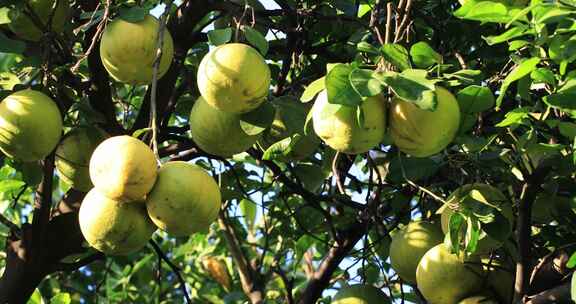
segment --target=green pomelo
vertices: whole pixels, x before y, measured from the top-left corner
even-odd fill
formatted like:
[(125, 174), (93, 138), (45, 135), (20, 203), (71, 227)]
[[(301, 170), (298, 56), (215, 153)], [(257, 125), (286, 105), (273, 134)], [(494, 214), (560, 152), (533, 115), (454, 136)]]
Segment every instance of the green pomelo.
[(27, 89), (14, 93), (5, 98), (0, 104), (0, 150), (8, 156), (22, 161), (29, 162), (41, 160), (51, 153), (57, 145), (61, 137), (63, 128), (61, 114), (55, 102), (49, 97), (41, 92)]
[(211, 176), (198, 166), (184, 162), (170, 162), (163, 165), (159, 171), (157, 183), (147, 197), (146, 204), (148, 213), (153, 222), (161, 229), (174, 236), (188, 236), (194, 233), (206, 231), (212, 222), (216, 221), (221, 204), (221, 193), (218, 185)]
[[(237, 24), (233, 21), (235, 17), (237, 21), (241, 19), (244, 12), (244, 7), (240, 8), (234, 12), (228, 12), (219, 18), (214, 22), (214, 29), (223, 29), (229, 27), (236, 28)], [(231, 0), (230, 2), (240, 5), (244, 5), (248, 4), (252, 8), (253, 8), (255, 13), (265, 10), (265, 7), (257, 0)], [(255, 29), (259, 31), (262, 35), (266, 36), (268, 29), (265, 25), (256, 24)], [(251, 19), (251, 12), (249, 9), (248, 14)]]
[(200, 93), (208, 104), (222, 111), (236, 114), (250, 112), (262, 104), (267, 99), (271, 78), (271, 72), (265, 60), (257, 50), (248, 45), (239, 43), (231, 43), (218, 46), (212, 50), (202, 59), (197, 72), (197, 82)]
[(291, 144), (291, 151), (285, 156), (289, 160), (301, 160), (306, 158), (312, 154), (319, 147), (320, 141), (318, 137), (314, 134), (304, 134), (304, 127), (309, 109), (297, 99), (285, 96), (276, 100), (274, 104), (276, 109), (275, 118), (271, 126), (263, 135), (259, 142), (260, 146), (265, 150), (275, 143), (297, 134), (300, 136), (291, 138), (296, 141)]
[(68, 21), (71, 10), (70, 0), (58, 0), (58, 4), (54, 11), (54, 7), (57, 0), (25, 0), (32, 10), (34, 15), (39, 19), (38, 21), (42, 23), (42, 27), (38, 27), (24, 7), (10, 10), (8, 16), (11, 22), (8, 25), (11, 31), (15, 33), (21, 39), (32, 41), (39, 41), (42, 37), (43, 33), (49, 28), (53, 33), (61, 33)]
[(431, 304), (447, 304), (458, 303), (459, 300), (476, 293), (482, 290), (482, 282), (483, 276), (479, 258), (473, 257), (466, 259), (462, 256), (458, 256), (450, 252), (450, 249), (443, 244), (439, 244), (428, 251), (422, 258), (417, 268), (416, 275), (418, 288), (426, 300)]
[(145, 208), (143, 204), (136, 202), (124, 203), (108, 198), (95, 189), (91, 189), (86, 195), (81, 205), (79, 212), (79, 221), (81, 230), (84, 237), (89, 244), (96, 249), (108, 255), (127, 255), (143, 248), (149, 241), (156, 228), (147, 216)]
[(78, 191), (87, 192), (93, 187), (89, 173), (89, 163), (93, 152), (100, 143), (109, 136), (104, 131), (98, 128), (86, 126), (84, 127), (79, 127), (68, 132), (58, 146), (56, 153), (55, 165), (59, 176), (62, 180)]
[(386, 294), (379, 289), (373, 286), (369, 285), (362, 285), (358, 284), (343, 288), (335, 295), (333, 299), (332, 304), (383, 304), (390, 303), (390, 300)]
[(240, 125), (240, 116), (238, 115), (221, 111), (211, 106), (200, 96), (193, 105), (189, 119), (192, 137), (193, 141), (203, 150), (211, 154), (223, 157), (228, 157), (245, 151), (255, 144), (261, 135), (249, 135), (244, 132)]
[[(455, 190), (448, 199), (447, 202), (451, 204), (456, 204), (470, 194), (471, 194), (474, 199), (475, 192), (471, 191), (476, 191), (482, 196), (477, 198), (480, 201), (484, 199), (490, 204), (501, 208), (501, 213), (508, 221), (508, 229), (504, 234), (511, 235), (514, 221), (512, 206), (506, 197), (501, 191), (494, 187), (486, 184), (476, 183), (465, 185)], [(476, 253), (487, 253), (502, 246), (503, 243), (491, 237), (484, 232), (481, 232), (477, 247)], [(444, 234), (449, 232), (448, 226), (450, 217), (453, 213), (452, 209), (448, 208), (444, 208), (441, 214), (441, 223)]]
[(89, 165), (89, 171), (92, 182), (97, 189), (109, 198), (124, 201), (140, 201), (148, 194), (154, 185), (157, 177), (157, 164), (155, 156), (153, 152), (148, 146), (138, 139), (125, 135), (112, 137), (107, 139), (98, 145), (92, 154)]
[(469, 297), (462, 300), (457, 303), (459, 304), (498, 304), (500, 303), (490, 297), (482, 296), (472, 296), (474, 297)]
[[(100, 55), (103, 65), (113, 79), (121, 82), (133, 85), (143, 85), (151, 83), (153, 79), (153, 65), (157, 55), (157, 37), (160, 25), (158, 19), (148, 14), (143, 20), (134, 23), (118, 18), (107, 25), (102, 37), (100, 47)], [(171, 64), (174, 54), (173, 40), (167, 28), (163, 35), (162, 55), (158, 70), (158, 78), (161, 78), (168, 70)]]
[(444, 236), (441, 228), (433, 223), (419, 221), (410, 223), (395, 233), (392, 237), (392, 241), (390, 247), (390, 258), (392, 267), (405, 282), (412, 284), (416, 284), (416, 270), (421, 259), (428, 250), (437, 245), (443, 242)]
[(337, 151), (348, 154), (357, 154), (364, 153), (375, 147), (384, 140), (386, 129), (386, 101), (382, 95), (367, 98), (361, 105), (361, 109), (363, 113), (363, 126), (359, 126), (357, 110), (356, 107), (328, 103), (327, 91), (322, 91), (318, 96), (312, 109), (313, 113), (313, 125), (315, 132), (328, 146)]
[(435, 111), (430, 111), (421, 109), (411, 102), (404, 101), (398, 98), (394, 99), (390, 115), (390, 133), (394, 143), (401, 151), (415, 157), (427, 157), (438, 153), (447, 147), (452, 141), (457, 133), (460, 123), (460, 111), (458, 102), (454, 96), (447, 90), (438, 86), (436, 90), (438, 103)]

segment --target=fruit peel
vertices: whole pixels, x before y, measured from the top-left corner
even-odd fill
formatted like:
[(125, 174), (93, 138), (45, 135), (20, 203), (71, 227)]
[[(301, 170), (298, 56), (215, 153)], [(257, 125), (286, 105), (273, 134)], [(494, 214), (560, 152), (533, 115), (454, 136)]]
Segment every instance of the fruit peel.
[(366, 285), (358, 284), (342, 288), (333, 298), (332, 304), (368, 304), (377, 303), (381, 304), (390, 303), (390, 299), (379, 289), (371, 285)]
[(57, 145), (61, 137), (63, 127), (61, 114), (55, 102), (48, 96), (41, 92), (28, 89), (11, 94), (0, 103), (0, 150), (9, 157), (19, 160), (27, 162), (37, 161), (42, 159), (52, 152)]
[[(151, 83), (153, 79), (153, 67), (157, 54), (157, 37), (160, 25), (159, 21), (151, 15), (146, 15), (143, 20), (136, 22), (129, 22), (122, 19), (118, 18), (107, 25), (102, 37), (100, 47), (100, 55), (102, 63), (112, 78), (120, 82), (135, 85), (143, 85)], [(169, 31), (165, 29), (163, 36), (162, 54), (158, 70), (158, 79), (164, 76), (170, 67), (174, 56), (174, 47), (172, 38)]]
[(203, 57), (199, 66), (197, 74), (197, 80), (199, 91), (208, 104), (222, 111), (237, 114), (249, 112), (257, 108), (266, 100), (271, 80), (271, 72), (265, 60), (256, 49), (241, 43), (230, 43), (216, 47)]
[(165, 163), (159, 171), (156, 183), (146, 199), (146, 203), (148, 214), (154, 223), (161, 229), (173, 236), (188, 236), (197, 232), (206, 231), (212, 222), (216, 221), (221, 204), (221, 195), (219, 186), (210, 175), (201, 168), (195, 165), (180, 161)]
[[(28, 0), (27, 3), (41, 23), (47, 25), (50, 20), (51, 15), (53, 15), (51, 19), (51, 31), (55, 33), (61, 33), (68, 22), (71, 10), (70, 0), (58, 0), (58, 5), (53, 13), (52, 10), (57, 0)], [(24, 40), (33, 41), (40, 41), (43, 35), (44, 29), (39, 28), (36, 24), (26, 12), (24, 8), (16, 8), (9, 11), (8, 15), (10, 20), (8, 27), (15, 35)]]

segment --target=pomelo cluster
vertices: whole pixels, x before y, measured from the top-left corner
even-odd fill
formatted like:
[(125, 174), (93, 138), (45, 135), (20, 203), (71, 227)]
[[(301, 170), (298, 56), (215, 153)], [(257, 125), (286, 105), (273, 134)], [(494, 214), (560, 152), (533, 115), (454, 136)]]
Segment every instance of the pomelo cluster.
[(252, 111), (261, 105), (266, 100), (271, 80), (270, 70), (264, 59), (257, 50), (245, 44), (237, 43), (229, 43), (215, 48), (205, 55), (200, 64), (197, 75), (199, 91), (201, 95), (195, 103), (192, 109), (189, 121), (193, 140), (201, 149), (211, 154), (223, 157), (228, 157), (246, 150), (256, 143), (260, 136), (248, 134), (241, 128), (241, 114)]
[(158, 227), (174, 236), (184, 236), (203, 231), (216, 219), (221, 202), (220, 189), (211, 176), (198, 166), (184, 162), (174, 162), (166, 163), (158, 170), (154, 153), (147, 145), (135, 138), (128, 136), (115, 136), (105, 140), (96, 147), (89, 162), (89, 176), (94, 187), (89, 191), (82, 203), (79, 214), (80, 228), (87, 242), (96, 249), (110, 255), (126, 255), (139, 250), (144, 247)]
[(351, 106), (330, 103), (326, 91), (322, 91), (317, 97), (313, 109), (313, 124), (315, 132), (328, 146), (337, 151), (349, 154), (358, 154), (367, 152), (380, 144), (385, 138), (387, 130), (395, 146), (401, 151), (414, 157), (429, 157), (442, 151), (452, 142), (458, 131), (460, 122), (460, 110), (456, 98), (447, 90), (441, 87), (436, 87), (437, 107), (433, 110), (426, 110), (418, 108), (415, 104), (401, 99), (397, 97), (393, 98), (390, 109), (387, 114), (387, 100), (381, 95), (370, 97), (363, 101), (359, 109)]
[[(485, 235), (481, 236), (476, 253), (470, 256), (466, 256), (462, 253), (458, 255), (452, 253), (450, 248), (443, 241), (445, 233), (449, 233), (447, 227), (447, 215), (452, 209), (443, 209), (442, 214), (442, 225), (421, 221), (412, 222), (396, 231), (392, 236), (392, 241), (390, 245), (390, 258), (392, 267), (403, 281), (412, 285), (416, 285), (428, 303), (435, 304), (470, 303), (497, 303), (504, 300), (510, 300), (514, 276), (511, 271), (513, 267), (509, 267), (498, 257), (487, 258), (486, 254), (499, 248), (502, 244)], [(457, 189), (448, 200), (452, 204), (456, 204), (465, 196), (479, 193), (488, 204), (498, 206), (505, 217), (512, 220), (507, 211), (511, 206), (504, 195), (497, 188), (483, 184), (470, 184)]]

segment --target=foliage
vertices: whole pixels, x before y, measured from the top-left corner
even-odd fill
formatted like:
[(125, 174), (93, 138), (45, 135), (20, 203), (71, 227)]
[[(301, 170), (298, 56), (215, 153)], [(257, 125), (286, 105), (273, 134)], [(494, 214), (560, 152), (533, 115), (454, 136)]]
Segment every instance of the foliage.
[[(99, 35), (106, 22), (118, 17), (130, 22), (142, 20), (149, 10), (161, 15), (160, 1), (73, 1), (71, 18), (62, 34), (45, 33), (39, 42), (22, 41), (8, 29), (8, 10), (22, 7), (24, 1), (0, 0), (0, 99), (28, 87), (49, 92), (64, 114), (65, 131), (84, 125), (99, 126), (111, 135), (127, 134), (151, 142), (150, 104), (156, 102), (160, 161), (191, 161), (209, 171), (222, 188), (223, 207), (219, 219), (209, 230), (178, 239), (158, 230), (147, 248), (127, 256), (103, 257), (87, 247), (45, 266), (52, 267), (28, 303), (184, 303), (185, 293), (199, 303), (254, 303), (259, 291), (268, 303), (305, 303), (309, 299), (329, 304), (332, 295), (346, 284), (367, 283), (380, 287), (395, 302), (422, 303), (420, 293), (397, 277), (384, 250), (390, 234), (409, 222), (421, 218), (440, 223), (439, 209), (453, 207), (445, 204), (448, 197), (463, 184), (486, 183), (502, 191), (514, 208), (514, 223), (502, 224), (501, 210), (472, 193), (462, 199), (463, 209), (454, 208), (446, 242), (455, 241), (450, 248), (472, 256), (481, 233), (496, 237), (514, 231), (492, 255), (519, 263), (520, 268), (506, 267), (522, 285), (517, 295), (533, 296), (564, 285), (576, 292), (573, 274), (576, 231), (575, 175), (576, 169), (576, 71), (576, 2), (569, 0), (552, 1), (532, 0), (521, 6), (510, 1), (448, 0), (378, 1), (279, 0), (263, 2), (267, 10), (254, 10), (235, 1), (188, 0), (169, 2), (167, 27), (174, 41), (175, 58), (166, 75), (157, 81), (156, 98), (151, 98), (152, 86), (123, 84), (108, 77), (99, 58)], [(333, 108), (354, 107), (358, 125), (363, 125), (362, 103), (372, 95), (397, 96), (429, 112), (437, 108), (436, 85), (449, 89), (458, 100), (461, 117), (459, 132), (449, 146), (440, 153), (426, 158), (414, 158), (399, 152), (388, 136), (368, 153), (353, 155), (339, 154), (322, 143), (313, 154), (301, 160), (287, 158), (294, 138), (313, 134), (311, 114), (301, 129), (273, 144), (270, 152), (257, 145), (244, 153), (225, 158), (207, 154), (196, 147), (190, 136), (189, 119), (192, 106), (200, 95), (195, 77), (201, 61), (211, 48), (230, 42), (249, 43), (265, 57), (273, 75), (269, 97), (262, 107), (241, 116), (240, 126), (252, 135), (267, 132), (276, 115), (270, 101), (285, 96), (311, 104), (319, 92), (326, 90)], [(81, 193), (71, 189), (58, 175), (46, 170), (50, 157), (42, 163), (24, 163), (2, 156), (0, 171), (0, 247), (0, 267), (9, 270), (11, 247), (20, 232), (33, 229), (42, 203), (52, 199), (52, 218), (77, 210)], [(547, 223), (531, 222), (532, 205), (539, 194), (569, 198), (572, 204)], [(540, 279), (551, 257), (565, 257), (553, 280)], [(41, 251), (57, 250), (67, 240), (61, 234), (42, 245)], [(213, 22), (225, 15), (232, 21), (227, 27), (212, 29)], [(36, 194), (52, 180), (52, 196)], [(328, 276), (318, 281), (313, 279), (324, 272)]]

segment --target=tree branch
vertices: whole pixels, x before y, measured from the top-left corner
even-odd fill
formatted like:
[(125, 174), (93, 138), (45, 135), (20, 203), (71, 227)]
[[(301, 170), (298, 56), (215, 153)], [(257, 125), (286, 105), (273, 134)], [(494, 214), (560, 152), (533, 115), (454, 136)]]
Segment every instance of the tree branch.
[(186, 287), (186, 283), (182, 276), (178, 267), (170, 261), (170, 260), (164, 253), (158, 245), (154, 240), (150, 240), (149, 242), (152, 247), (157, 255), (169, 266), (177, 277), (177, 278), (180, 283), (180, 289), (181, 289), (186, 301), (186, 303), (191, 304), (192, 302), (188, 294), (187, 288)]

